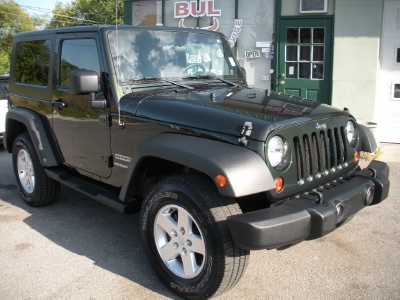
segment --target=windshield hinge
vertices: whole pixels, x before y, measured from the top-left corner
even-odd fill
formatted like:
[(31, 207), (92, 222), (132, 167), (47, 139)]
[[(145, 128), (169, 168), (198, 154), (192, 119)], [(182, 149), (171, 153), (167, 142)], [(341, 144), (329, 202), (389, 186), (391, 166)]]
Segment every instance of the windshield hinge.
[(101, 114), (99, 117), (99, 121), (103, 123), (108, 127), (112, 127), (112, 116), (109, 114)]
[(248, 140), (251, 136), (252, 130), (252, 122), (245, 122), (243, 126), (243, 128), (241, 132), (241, 136), (238, 140), (239, 144), (246, 145), (248, 144)]

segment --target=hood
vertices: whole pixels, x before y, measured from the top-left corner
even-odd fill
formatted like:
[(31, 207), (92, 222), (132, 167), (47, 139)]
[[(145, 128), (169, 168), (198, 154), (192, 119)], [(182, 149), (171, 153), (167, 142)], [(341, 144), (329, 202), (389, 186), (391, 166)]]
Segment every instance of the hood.
[(253, 140), (265, 141), (269, 133), (278, 127), (336, 116), (350, 115), (348, 113), (318, 102), (285, 94), (243, 87), (226, 87), (224, 88), (212, 88), (177, 91), (152, 95), (137, 94), (133, 93), (122, 98), (120, 104), (122, 113), (134, 115), (139, 117), (167, 123), (177, 127), (188, 128), (199, 131), (215, 132), (240, 137), (245, 122), (251, 122), (253, 130), (251, 136)]

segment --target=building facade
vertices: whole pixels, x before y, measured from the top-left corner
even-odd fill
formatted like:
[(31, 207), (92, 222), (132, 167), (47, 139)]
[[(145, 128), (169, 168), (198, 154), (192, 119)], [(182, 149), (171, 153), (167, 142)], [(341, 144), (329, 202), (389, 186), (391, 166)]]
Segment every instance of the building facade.
[(124, 24), (199, 28), (218, 31), (225, 34), (239, 61), (246, 70), (248, 84), (258, 88), (275, 90), (307, 98), (338, 107), (346, 107), (360, 122), (372, 124), (378, 141), (400, 143), (400, 0), (222, 0), (125, 0), (124, 5)]

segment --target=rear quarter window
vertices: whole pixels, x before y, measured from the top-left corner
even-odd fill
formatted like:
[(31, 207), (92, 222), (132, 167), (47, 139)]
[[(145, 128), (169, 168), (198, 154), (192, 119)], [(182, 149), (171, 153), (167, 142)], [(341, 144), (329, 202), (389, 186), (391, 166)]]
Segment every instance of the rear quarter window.
[(47, 86), (48, 82), (49, 72), (50, 57), (51, 51), (51, 40), (35, 40), (33, 41), (25, 41), (17, 43), (17, 54), (15, 66), (15, 81), (20, 83), (43, 86)]

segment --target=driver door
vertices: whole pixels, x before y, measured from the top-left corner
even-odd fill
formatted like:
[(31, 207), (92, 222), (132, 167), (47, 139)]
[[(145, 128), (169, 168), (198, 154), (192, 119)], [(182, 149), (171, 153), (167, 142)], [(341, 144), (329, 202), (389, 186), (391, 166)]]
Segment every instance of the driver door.
[[(109, 166), (111, 152), (110, 145), (110, 127), (106, 126), (104, 122), (98, 121), (102, 115), (109, 114), (109, 109), (104, 110), (91, 108), (88, 95), (72, 95), (69, 88), (69, 72), (80, 69), (96, 71), (100, 79), (104, 67), (101, 58), (100, 44), (96, 33), (86, 33), (81, 35), (75, 35), (71, 37), (67, 35), (59, 35), (57, 38), (58, 65), (57, 70), (57, 85), (53, 91), (52, 100), (65, 103), (65, 107), (61, 109), (56, 107), (53, 112), (53, 129), (55, 134), (66, 165), (71, 166), (84, 175), (97, 178), (97, 176), (105, 178), (110, 177), (112, 169)], [(100, 92), (96, 97), (102, 97), (103, 86), (100, 80)]]

